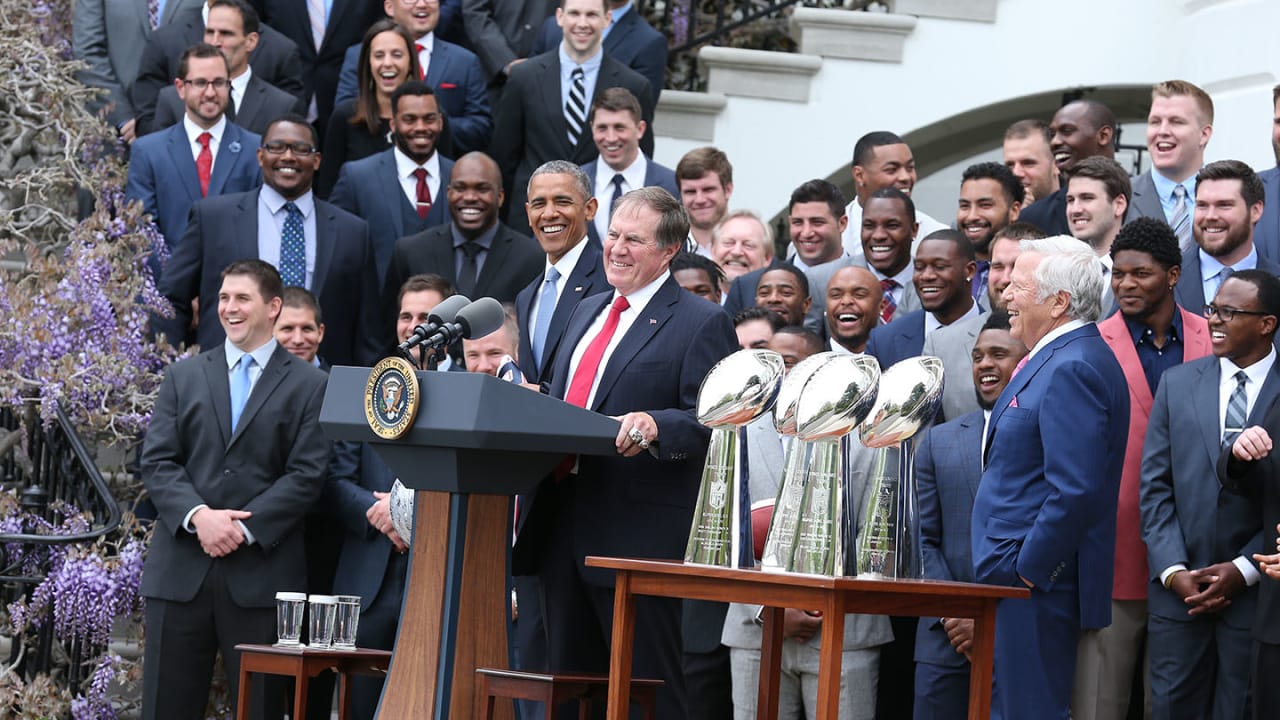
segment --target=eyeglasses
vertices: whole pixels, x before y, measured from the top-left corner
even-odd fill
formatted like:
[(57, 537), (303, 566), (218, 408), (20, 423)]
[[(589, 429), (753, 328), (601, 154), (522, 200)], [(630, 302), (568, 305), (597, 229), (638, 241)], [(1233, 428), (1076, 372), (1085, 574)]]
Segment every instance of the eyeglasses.
[(274, 141), (263, 144), (262, 147), (269, 155), (282, 155), (287, 151), (291, 150), (296, 157), (307, 157), (317, 152), (316, 148), (309, 144), (300, 142), (296, 143), (286, 143), (282, 141)]
[(1207, 319), (1216, 314), (1223, 322), (1231, 322), (1236, 315), (1242, 315), (1265, 316), (1273, 314), (1264, 311), (1248, 310), (1234, 308), (1227, 306), (1218, 306), (1214, 304), (1206, 304), (1203, 308), (1203, 314)]
[(230, 86), (230, 81), (225, 78), (218, 78), (213, 80), (209, 80), (204, 78), (184, 78), (183, 82), (201, 92), (212, 86), (215, 90), (220, 91), (227, 90)]

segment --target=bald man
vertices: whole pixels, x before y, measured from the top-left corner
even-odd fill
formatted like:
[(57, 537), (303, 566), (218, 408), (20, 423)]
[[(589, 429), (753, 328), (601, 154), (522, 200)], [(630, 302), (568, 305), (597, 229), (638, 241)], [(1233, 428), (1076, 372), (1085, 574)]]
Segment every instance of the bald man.
[[(1096, 100), (1082, 99), (1066, 104), (1056, 112), (1050, 126), (1052, 134), (1050, 146), (1055, 164), (1060, 173), (1070, 173), (1079, 162), (1089, 157), (1098, 156), (1114, 159), (1115, 117), (1111, 109)], [(1050, 236), (1071, 234), (1066, 215), (1066, 185), (1055, 192), (1022, 209), (1018, 220), (1032, 224)]]
[(857, 353), (864, 352), (871, 331), (879, 322), (884, 296), (882, 285), (866, 267), (848, 266), (837, 271), (830, 280), (826, 292), (826, 319), (829, 338), (829, 349), (836, 352)]

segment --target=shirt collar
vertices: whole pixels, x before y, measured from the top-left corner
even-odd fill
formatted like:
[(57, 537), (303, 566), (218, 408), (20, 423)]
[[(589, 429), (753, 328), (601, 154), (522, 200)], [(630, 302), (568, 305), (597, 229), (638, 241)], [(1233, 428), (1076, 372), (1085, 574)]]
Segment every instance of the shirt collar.
[[(1202, 282), (1219, 274), (1225, 265), (1202, 249), (1198, 249), (1199, 258), (1201, 262), (1201, 278)], [(1258, 256), (1255, 244), (1246, 257), (1232, 266), (1233, 270), (1250, 269), (1256, 269)], [(1206, 298), (1207, 302), (1212, 302), (1212, 298)]]
[(393, 154), (395, 159), (398, 177), (417, 179), (412, 174), (420, 167), (425, 168), (429, 177), (440, 179), (443, 183), (440, 172), (439, 153), (434, 150), (428, 160), (420, 166), (393, 144)]
[(1264, 381), (1271, 370), (1276, 360), (1277, 354), (1273, 345), (1266, 356), (1262, 359), (1245, 368), (1241, 368), (1232, 361), (1226, 358), (1220, 358), (1220, 382), (1226, 382), (1234, 376), (1236, 372), (1243, 369), (1247, 376), (1250, 383), (1260, 384)]
[(1190, 205), (1195, 201), (1196, 173), (1181, 182), (1177, 182), (1164, 176), (1152, 168), (1151, 175), (1158, 197), (1172, 201), (1174, 189), (1177, 185), (1181, 185), (1187, 190), (1187, 201)]
[(434, 46), (434, 32), (429, 32), (415, 40), (415, 44), (422, 47), (422, 52), (427, 52), (428, 58), (432, 54)]
[[(1135, 345), (1141, 345), (1148, 334), (1155, 329), (1127, 316), (1121, 315)], [(1171, 327), (1167, 329), (1168, 333), (1167, 342), (1180, 342), (1183, 324), (1180, 309), (1175, 305)]]
[(585, 238), (576, 244), (569, 250), (556, 262), (553, 264), (548, 256), (544, 269), (543, 277), (545, 278), (547, 270), (554, 266), (562, 279), (567, 278), (572, 273), (585, 249), (586, 245), (590, 241)]
[(239, 76), (230, 80), (231, 86), (234, 96), (243, 100), (247, 86), (252, 76), (252, 70), (250, 65), (246, 64), (244, 72)]
[(234, 345), (229, 339), (224, 339), (224, 347), (227, 363), (228, 371), (234, 368), (245, 354), (251, 355), (260, 369), (264, 369), (272, 356), (278, 344), (273, 336), (266, 343), (247, 353)]
[[(500, 223), (496, 222), (490, 228), (479, 235), (473, 242), (479, 245), (487, 251), (490, 250), (498, 229)], [(450, 228), (453, 245), (455, 249), (459, 248), (469, 240), (462, 235), (456, 224), (450, 222)]]
[(615, 24), (632, 9), (632, 2), (627, 2), (627, 3), (617, 8), (611, 8), (611, 18), (610, 27)]
[(596, 180), (598, 194), (611, 186), (614, 175), (621, 174), (630, 187), (637, 188), (644, 186), (644, 178), (647, 168), (647, 159), (642, 151), (638, 151), (635, 160), (623, 170), (615, 170), (601, 159), (597, 167)]
[[(640, 313), (670, 276), (670, 270), (664, 270), (662, 274), (650, 283), (626, 296), (629, 304), (629, 310)], [(614, 295), (615, 301), (619, 294), (616, 290)]]
[(807, 265), (798, 254), (794, 257), (790, 259), (796, 267), (810, 270), (828, 267), (832, 266), (845, 260), (850, 257), (847, 251), (842, 250), (840, 255), (835, 259), (815, 265)]
[(886, 279), (891, 279), (898, 283), (898, 286), (904, 288), (912, 283), (914, 269), (912, 263), (908, 262), (901, 271), (891, 278), (885, 275), (868, 263), (867, 267), (878, 280), (882, 281)]
[[(939, 328), (944, 326), (931, 311), (926, 311), (925, 316), (925, 323), (926, 335)], [(981, 312), (977, 302), (973, 301), (967, 313), (956, 319), (952, 324), (977, 316)]]
[(198, 144), (198, 138), (202, 133), (207, 132), (212, 136), (212, 144), (216, 144), (220, 146), (221, 140), (227, 124), (225, 114), (221, 115), (216, 123), (210, 128), (207, 131), (194, 123), (184, 112), (183, 121), (183, 126), (189, 140), (189, 145), (194, 145)]
[(1049, 332), (1036, 343), (1027, 357), (1031, 358), (1052, 341), (1070, 332), (1083, 327), (1087, 324), (1084, 320), (1073, 319), (1056, 328)]
[(590, 58), (580, 65), (572, 60), (564, 49), (564, 43), (562, 42), (558, 49), (559, 59), (562, 70), (562, 76), (568, 78), (574, 68), (581, 67), (586, 74), (590, 74), (598, 71), (602, 62), (603, 54), (602, 47)]
[[(289, 201), (271, 186), (265, 184), (261, 186), (260, 197), (272, 215), (278, 214)], [(304, 194), (292, 201), (302, 213), (304, 217), (310, 217), (315, 207), (315, 202), (313, 192), (309, 189)]]

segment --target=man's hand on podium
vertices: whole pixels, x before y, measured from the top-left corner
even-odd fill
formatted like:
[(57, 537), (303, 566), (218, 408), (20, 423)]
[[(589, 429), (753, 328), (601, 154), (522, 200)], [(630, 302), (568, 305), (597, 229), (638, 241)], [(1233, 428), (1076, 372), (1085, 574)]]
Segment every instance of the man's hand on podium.
[(648, 413), (640, 412), (633, 412), (616, 418), (621, 424), (615, 443), (618, 453), (626, 457), (632, 457), (645, 450), (658, 441), (658, 427), (655, 420)]
[(397, 552), (404, 552), (408, 550), (407, 544), (398, 534), (391, 519), (390, 510), (390, 494), (376, 491), (373, 494), (377, 500), (366, 510), (366, 518), (374, 528), (388, 537)]

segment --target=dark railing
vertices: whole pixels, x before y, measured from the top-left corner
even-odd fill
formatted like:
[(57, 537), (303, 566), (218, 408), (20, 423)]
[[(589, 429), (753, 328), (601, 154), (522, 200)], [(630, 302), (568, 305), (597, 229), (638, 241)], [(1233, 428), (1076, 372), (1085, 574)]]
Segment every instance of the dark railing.
[[(88, 522), (87, 530), (70, 534), (52, 534), (32, 520), (18, 532), (0, 533), (0, 601), (4, 606), (20, 598), (30, 599), (33, 590), (44, 578), (51, 549), (92, 542), (119, 529), (121, 522), (121, 510), (94, 461), (68, 417), (59, 410), (55, 421), (48, 429), (42, 427), (32, 405), (17, 411), (0, 407), (0, 433), (9, 438), (0, 454), (0, 490), (14, 491), (27, 518), (41, 518), (57, 528), (63, 518), (58, 508), (75, 507)], [(20, 677), (48, 672), (55, 660), (52, 603), (36, 634), (34, 646), (25, 648), (15, 637), (7, 665), (15, 665)], [(85, 676), (81, 660), (92, 655), (94, 648), (84, 647), (77, 641), (60, 649), (58, 657), (66, 657), (69, 685), (75, 688)], [(32, 567), (31, 557), (46, 559)]]

